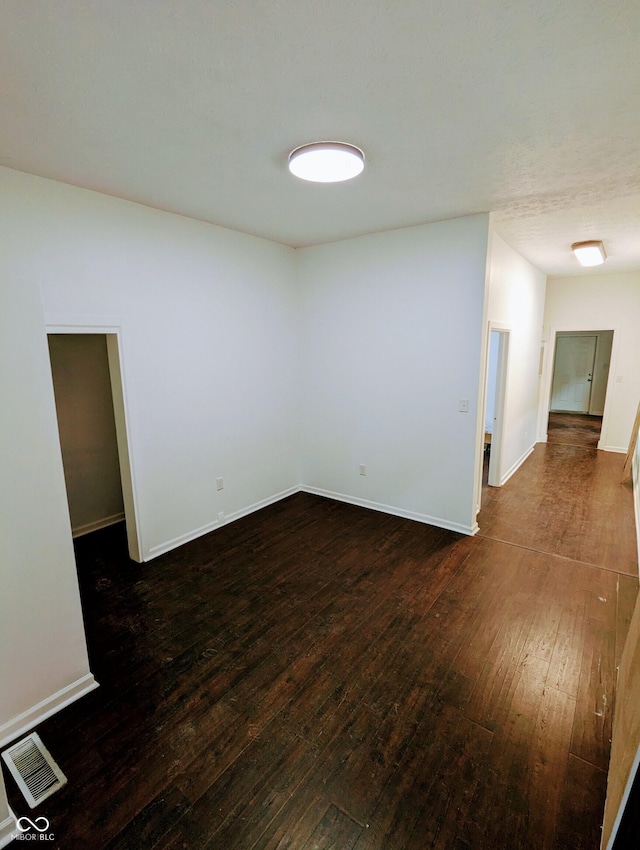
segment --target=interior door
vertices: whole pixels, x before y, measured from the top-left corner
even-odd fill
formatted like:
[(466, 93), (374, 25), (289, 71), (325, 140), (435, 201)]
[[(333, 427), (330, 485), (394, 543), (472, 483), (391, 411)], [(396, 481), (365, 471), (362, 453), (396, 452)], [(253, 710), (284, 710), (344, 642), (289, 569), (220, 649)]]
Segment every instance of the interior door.
[(588, 413), (590, 400), (597, 339), (596, 335), (563, 336), (557, 335), (556, 350), (551, 403), (551, 410), (581, 413)]

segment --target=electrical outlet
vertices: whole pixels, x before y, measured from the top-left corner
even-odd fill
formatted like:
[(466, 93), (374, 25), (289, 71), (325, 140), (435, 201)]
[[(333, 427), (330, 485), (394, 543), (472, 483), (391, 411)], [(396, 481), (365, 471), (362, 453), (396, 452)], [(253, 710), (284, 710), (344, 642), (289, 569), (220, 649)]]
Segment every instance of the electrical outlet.
[(460, 399), (459, 404), (459, 412), (464, 413), (468, 413), (469, 411), (469, 400), (467, 399)]
[(218, 512), (217, 517), (218, 521), (220, 524), (224, 523), (225, 519), (225, 515), (224, 512), (220, 511), (222, 512)]
[(216, 479), (216, 485), (217, 491), (220, 491), (224, 489), (224, 478), (220, 477)]
[(366, 476), (366, 465), (362, 464), (360, 464), (359, 467), (359, 474), (362, 476)]

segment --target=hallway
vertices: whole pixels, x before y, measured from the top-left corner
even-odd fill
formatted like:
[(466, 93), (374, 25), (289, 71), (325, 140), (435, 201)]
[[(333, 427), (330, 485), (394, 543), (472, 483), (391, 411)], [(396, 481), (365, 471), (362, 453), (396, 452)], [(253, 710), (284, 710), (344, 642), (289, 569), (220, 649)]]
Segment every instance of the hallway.
[(483, 486), (482, 507), (478, 519), (482, 536), (638, 578), (638, 569), (635, 524), (630, 486), (621, 484), (624, 456), (574, 445), (539, 443), (520, 470), (501, 488)]
[[(37, 809), (50, 820), (60, 848), (125, 849), (305, 850), (334, 847), (344, 850), (539, 850), (596, 850), (599, 844), (611, 732), (615, 672), (638, 588), (631, 490), (619, 484), (623, 458), (576, 447), (541, 445), (503, 489), (488, 491), (476, 538), (300, 493), (143, 565), (127, 561), (121, 528), (108, 529), (75, 541), (92, 665), (101, 688), (44, 723), (38, 731), (69, 779), (68, 785)], [(11, 787), (16, 814), (28, 814)]]
[(548, 443), (557, 443), (581, 446), (596, 449), (600, 438), (603, 417), (599, 416), (569, 413), (550, 412), (548, 418), (547, 439)]

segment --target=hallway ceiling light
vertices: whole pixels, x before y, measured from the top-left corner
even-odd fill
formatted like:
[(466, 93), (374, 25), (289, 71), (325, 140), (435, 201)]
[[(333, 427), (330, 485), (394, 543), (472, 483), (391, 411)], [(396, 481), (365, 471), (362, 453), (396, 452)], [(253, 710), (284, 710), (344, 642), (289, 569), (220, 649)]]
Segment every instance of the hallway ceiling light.
[(591, 241), (577, 242), (571, 246), (574, 253), (581, 265), (586, 267), (599, 265), (605, 262), (606, 255), (602, 241), (592, 240)]
[(297, 177), (308, 181), (326, 183), (340, 182), (352, 179), (363, 171), (365, 164), (364, 152), (351, 144), (340, 142), (318, 142), (301, 146), (293, 150), (289, 156), (289, 170)]

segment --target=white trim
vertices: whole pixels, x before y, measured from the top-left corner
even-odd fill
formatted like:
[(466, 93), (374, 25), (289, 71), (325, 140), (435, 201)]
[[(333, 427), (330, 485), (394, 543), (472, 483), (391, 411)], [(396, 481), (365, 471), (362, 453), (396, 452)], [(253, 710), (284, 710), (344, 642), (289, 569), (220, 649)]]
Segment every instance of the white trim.
[(524, 453), (512, 466), (502, 477), (500, 481), (500, 486), (504, 485), (522, 465), (528, 458), (533, 452), (535, 448), (535, 444), (528, 448)]
[(19, 833), (17, 826), (17, 821), (15, 815), (9, 807), (9, 816), (0, 822), (0, 848), (6, 847), (13, 842), (15, 838)]
[(602, 446), (601, 441), (599, 441), (597, 446), (598, 450), (617, 453), (626, 454), (628, 451), (628, 447), (623, 447), (603, 445)]
[(0, 848), (8, 845), (14, 838), (18, 832), (16, 818), (8, 803), (4, 778), (1, 769), (0, 772)]
[(48, 313), (44, 316), (47, 334), (75, 334), (98, 333), (117, 333), (125, 324), (125, 317), (108, 315), (66, 314)]
[(620, 449), (616, 447), (600, 446), (605, 443), (611, 417), (611, 400), (614, 394), (613, 389), (617, 367), (620, 338), (619, 326), (617, 325), (597, 329), (580, 327), (562, 326), (558, 327), (550, 326), (548, 330), (548, 339), (541, 388), (541, 404), (538, 442), (547, 442), (541, 438), (542, 430), (546, 430), (550, 411), (552, 387), (555, 361), (556, 338), (559, 333), (596, 333), (606, 331), (613, 331), (613, 338), (604, 409), (602, 416), (601, 439), (597, 448), (606, 451), (620, 451), (626, 453), (627, 448)]
[(297, 485), (246, 507), (227, 515), (222, 522), (216, 520), (201, 527), (150, 548), (147, 557), (144, 558), (145, 562), (153, 559), (182, 545), (211, 532), (222, 526), (234, 521), (284, 499), (301, 491)]
[(307, 493), (378, 511), (411, 520), (472, 536), (480, 530), (477, 522), (472, 526), (467, 526), (457, 523), (453, 523), (443, 519), (379, 503), (353, 497), (320, 488), (301, 486), (295, 486), (237, 511), (225, 517), (224, 521), (220, 522), (216, 520), (201, 527), (150, 548), (146, 562), (213, 531), (220, 527), (284, 499), (299, 492)]
[(124, 363), (124, 334), (122, 328), (112, 334), (106, 335), (109, 370), (111, 382), (117, 443), (129, 554), (132, 560), (139, 562), (143, 560), (144, 543), (142, 531), (134, 465), (133, 438)]
[(106, 338), (109, 366), (116, 423), (116, 431), (127, 531), (129, 554), (133, 561), (142, 562), (145, 549), (140, 522), (140, 515), (133, 456), (133, 445), (124, 362), (125, 318), (118, 316), (101, 315), (45, 314), (45, 329), (47, 334), (104, 334)]
[(124, 511), (105, 518), (87, 523), (74, 529), (72, 527), (72, 534), (73, 538), (76, 538), (121, 522), (125, 519)]
[(536, 441), (546, 443), (548, 439), (547, 426), (548, 428), (548, 411), (546, 420), (544, 417), (544, 410), (545, 402), (544, 393), (545, 389), (546, 373), (549, 367), (548, 348), (549, 350), (548, 328), (544, 325), (542, 329), (541, 345), (542, 367), (540, 374), (538, 376), (538, 397), (537, 408), (536, 431)]
[(323, 489), (309, 486), (302, 486), (301, 491), (357, 506), (430, 525), (471, 536), (475, 535), (479, 529), (477, 522), (472, 526), (467, 526), (440, 518), (405, 510), (400, 508)]
[(489, 458), (488, 481), (489, 486), (502, 486), (510, 475), (502, 475), (504, 425), (506, 417), (508, 390), (509, 366), (509, 359), (511, 344), (511, 329), (500, 323), (489, 322), (489, 346), (492, 332), (501, 335), (499, 340), (494, 413), (494, 427)]
[(99, 686), (92, 674), (89, 673), (18, 715), (0, 727), (0, 748), (20, 736), (27, 733), (46, 719), (90, 692)]
[[(477, 516), (482, 506), (484, 459), (484, 437), (485, 433), (491, 341), (492, 332), (500, 333), (498, 368), (494, 412), (498, 421), (498, 429), (493, 434), (492, 443), (493, 465), (490, 458), (489, 474), (492, 479), (497, 467), (499, 473), (502, 460), (502, 447), (506, 409), (508, 368), (508, 356), (512, 330), (511, 325), (489, 319), (485, 325), (485, 334), (483, 348), (480, 403), (478, 407), (476, 446), (476, 466), (475, 481), (476, 503), (475, 515)], [(474, 534), (480, 529), (475, 521), (475, 530), (470, 532)], [(491, 486), (501, 486), (493, 482)]]

